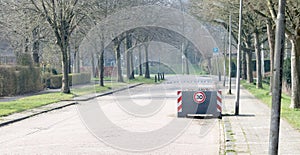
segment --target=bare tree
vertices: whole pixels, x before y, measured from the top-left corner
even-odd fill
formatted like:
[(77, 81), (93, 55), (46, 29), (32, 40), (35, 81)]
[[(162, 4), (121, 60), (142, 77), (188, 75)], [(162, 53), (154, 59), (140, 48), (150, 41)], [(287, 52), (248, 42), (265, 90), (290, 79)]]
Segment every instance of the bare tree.
[[(84, 17), (80, 15), (80, 12), (78, 0), (63, 1), (57, 0), (53, 0), (49, 1), (43, 0), (39, 1), (31, 0), (31, 5), (28, 6), (34, 6), (31, 8), (35, 10), (32, 12), (37, 14), (36, 15), (41, 17), (47, 21), (52, 30), (55, 35), (56, 40), (57, 44), (60, 47), (62, 59), (63, 78), (62, 79), (62, 93), (70, 93), (69, 80), (68, 76), (69, 70), (69, 60), (70, 56), (68, 52), (69, 46), (70, 37), (76, 27), (81, 21)], [(74, 19), (79, 18), (76, 20)]]

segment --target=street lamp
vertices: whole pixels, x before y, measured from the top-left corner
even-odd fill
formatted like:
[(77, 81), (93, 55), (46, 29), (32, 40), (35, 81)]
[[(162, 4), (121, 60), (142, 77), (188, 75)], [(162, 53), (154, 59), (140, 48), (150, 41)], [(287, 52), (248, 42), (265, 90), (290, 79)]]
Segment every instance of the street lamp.
[(235, 107), (235, 115), (239, 115), (239, 108), (240, 92), (240, 59), (241, 55), (240, 57), (241, 49), (241, 41), (242, 25), (242, 18), (243, 4), (243, 0), (240, 0), (239, 18), (239, 25), (238, 42), (237, 59), (237, 68), (236, 85), (236, 90)]
[(232, 82), (231, 79), (232, 65), (231, 66), (232, 58), (232, 54), (231, 49), (232, 45), (231, 47), (232, 41), (231, 37), (232, 25), (232, 18), (231, 13), (230, 11), (229, 22), (229, 50), (228, 48), (229, 52), (229, 74), (228, 89), (228, 94), (232, 94), (231, 90), (231, 86)]

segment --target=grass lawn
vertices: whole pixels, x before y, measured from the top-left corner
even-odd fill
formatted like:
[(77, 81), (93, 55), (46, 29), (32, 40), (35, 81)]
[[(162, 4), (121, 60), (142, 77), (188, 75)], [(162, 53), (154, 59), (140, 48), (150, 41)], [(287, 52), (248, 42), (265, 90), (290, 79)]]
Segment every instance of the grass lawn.
[(149, 79), (147, 79), (142, 76), (135, 76), (135, 79), (129, 80), (128, 83), (133, 84), (134, 83), (138, 83), (151, 84), (158, 84), (162, 82), (162, 80), (157, 82), (158, 83), (155, 83), (155, 81), (154, 76), (156, 75), (151, 75), (151, 78)]
[(126, 85), (126, 83), (115, 83), (107, 82), (105, 87), (101, 87), (97, 85), (93, 86), (90, 86), (74, 89), (71, 90), (72, 94), (64, 94), (59, 92), (44, 94), (36, 95), (22, 98), (14, 101), (4, 102), (0, 102), (0, 117), (7, 116), (11, 114), (42, 106), (54, 103), (65, 100), (69, 100), (76, 96), (80, 96), (93, 93), (97, 93), (104, 92), (111, 89), (116, 88), (118, 88)]
[(4, 102), (0, 102), (0, 117), (7, 116), (11, 114), (42, 106), (54, 103), (65, 100), (71, 100), (73, 97), (78, 96), (87, 95), (85, 94), (99, 93), (107, 91), (113, 89), (122, 87), (127, 85), (128, 84), (140, 83), (151, 84), (155, 84), (154, 78), (149, 79), (143, 78), (145, 77), (135, 76), (137, 77), (133, 80), (128, 81), (125, 83), (109, 82), (105, 82), (105, 86), (101, 87), (97, 84), (93, 86), (87, 86), (79, 88), (73, 89), (71, 89), (72, 94), (64, 94), (59, 92), (44, 94), (36, 95), (22, 98), (14, 101)]
[[(291, 99), (288, 95), (284, 94), (282, 94), (281, 107), (281, 117), (288, 121), (292, 126), (298, 130), (300, 130), (300, 109), (293, 109), (289, 108), (291, 100)], [(263, 84), (263, 89), (257, 89), (255, 85), (253, 84), (246, 83), (246, 81), (241, 81), (242, 86), (250, 92), (257, 98), (259, 99), (270, 107), (271, 107), (272, 101), (272, 96), (269, 95), (269, 85), (265, 84)]]
[[(135, 75), (135, 79), (128, 80), (127, 78), (124, 78), (125, 83), (132, 84), (137, 83), (152, 84), (158, 84), (162, 82), (162, 81), (155, 83), (155, 79), (154, 78), (156, 74), (151, 74), (150, 77), (151, 77), (150, 79), (144, 78), (144, 76)], [(115, 77), (111, 78), (109, 77), (105, 77), (104, 80), (109, 81), (116, 81), (116, 78)], [(93, 78), (92, 81), (99, 81), (99, 78)], [(171, 74), (165, 74), (165, 76), (168, 75), (168, 76)], [(110, 82), (105, 82), (108, 83)], [(176, 75), (175, 73), (174, 75)]]
[(13, 113), (20, 112), (25, 110), (34, 108), (49, 104), (61, 101), (62, 100), (63, 100), (71, 99), (73, 96), (73, 94), (52, 93), (49, 93), (47, 94), (38, 95), (27, 97), (25, 97), (14, 101), (6, 102), (0, 102), (0, 117), (9, 115)]
[(80, 88), (72, 89), (71, 90), (72, 94), (75, 96), (80, 96), (88, 94), (97, 93), (103, 92), (111, 89), (118, 88), (124, 86), (126, 86), (126, 83), (107, 82), (104, 83), (105, 86), (103, 87), (101, 87), (97, 84), (93, 86), (88, 86)]

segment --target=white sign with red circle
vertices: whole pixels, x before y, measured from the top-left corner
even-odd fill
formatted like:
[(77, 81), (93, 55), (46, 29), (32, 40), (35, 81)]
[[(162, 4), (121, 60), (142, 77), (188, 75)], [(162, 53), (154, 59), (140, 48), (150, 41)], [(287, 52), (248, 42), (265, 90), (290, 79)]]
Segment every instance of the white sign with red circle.
[(200, 91), (201, 92), (195, 92), (193, 98), (194, 102), (198, 103), (199, 104), (203, 103), (206, 99), (206, 97), (205, 93)]

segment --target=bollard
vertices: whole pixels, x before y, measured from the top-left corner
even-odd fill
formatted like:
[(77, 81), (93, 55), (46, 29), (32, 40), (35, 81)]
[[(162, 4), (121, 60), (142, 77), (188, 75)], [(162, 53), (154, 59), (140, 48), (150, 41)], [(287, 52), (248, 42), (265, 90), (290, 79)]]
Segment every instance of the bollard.
[(158, 73), (158, 81), (160, 81), (161, 80), (160, 73)]
[(157, 81), (157, 75), (155, 75), (155, 84)]
[(162, 80), (165, 80), (165, 73), (163, 71), (162, 76)]

